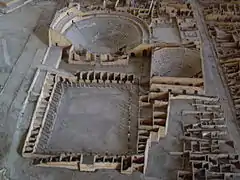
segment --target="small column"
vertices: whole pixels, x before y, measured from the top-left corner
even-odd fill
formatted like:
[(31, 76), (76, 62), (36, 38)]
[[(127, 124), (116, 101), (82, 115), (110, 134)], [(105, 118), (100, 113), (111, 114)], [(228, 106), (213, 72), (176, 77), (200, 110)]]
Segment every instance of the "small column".
[(92, 54), (88, 52), (86, 54), (86, 60), (88, 61), (92, 61)]

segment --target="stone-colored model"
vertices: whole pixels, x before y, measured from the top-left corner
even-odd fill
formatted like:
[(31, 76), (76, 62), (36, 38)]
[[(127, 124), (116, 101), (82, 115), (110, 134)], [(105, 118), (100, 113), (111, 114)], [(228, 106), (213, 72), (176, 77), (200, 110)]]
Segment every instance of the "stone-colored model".
[[(172, 180), (235, 180), (240, 178), (240, 120), (240, 80), (239, 75), (240, 61), (240, 3), (236, 0), (103, 0), (58, 1), (46, 25), (41, 24), (47, 15), (43, 9), (33, 33), (37, 35), (28, 37), (21, 59), (13, 62), (13, 55), (17, 56), (9, 46), (19, 41), (1, 37), (0, 42), (0, 51), (3, 55), (0, 59), (0, 102), (3, 118), (0, 122), (0, 138), (5, 137), (8, 141), (12, 137), (10, 144), (4, 144), (0, 152), (0, 178), (25, 180), (30, 179), (100, 179), (107, 180), (114, 179), (135, 180), (153, 178)], [(17, 25), (6, 23), (6, 29), (22, 27), (21, 33), (31, 32), (27, 27), (32, 26), (31, 22), (21, 25), (21, 21)], [(11, 2), (1, 2), (0, 10), (11, 9)], [(18, 102), (22, 107), (17, 117), (12, 115)], [(41, 43), (31, 43), (41, 39), (44, 48), (39, 47)], [(14, 88), (15, 78), (21, 86)], [(36, 6), (40, 2), (35, 2), (25, 8)], [(23, 91), (27, 96), (16, 96)], [(21, 157), (18, 156), (17, 148), (21, 149)], [(9, 126), (15, 121), (15, 126)], [(34, 177), (30, 174), (39, 175)]]
[[(94, 171), (98, 169), (116, 169), (123, 173), (131, 173), (136, 170), (145, 173), (147, 168), (149, 148), (153, 142), (158, 142), (168, 138), (168, 130), (171, 126), (171, 101), (175, 101), (179, 98), (183, 101), (193, 101), (193, 110), (179, 111), (184, 116), (189, 114), (195, 117), (200, 114), (203, 119), (199, 122), (183, 122), (183, 151), (175, 154), (188, 157), (188, 163), (196, 156), (201, 156), (194, 154), (197, 147), (199, 152), (219, 152), (219, 143), (230, 143), (229, 139), (223, 140), (214, 140), (215, 145), (210, 143), (211, 139), (225, 134), (225, 132), (215, 132), (211, 135), (211, 128), (225, 128), (224, 116), (219, 117), (214, 115), (221, 106), (215, 103), (218, 99), (214, 98), (198, 96), (204, 94), (204, 81), (200, 78), (190, 78), (198, 75), (201, 70), (201, 61), (199, 52), (200, 42), (198, 30), (190, 3), (175, 4), (167, 1), (152, 1), (145, 3), (132, 1), (124, 3), (120, 1), (104, 1), (102, 5), (85, 10), (81, 5), (72, 3), (67, 7), (57, 12), (50, 26), (49, 35), (49, 49), (45, 59), (60, 57), (56, 59), (57, 64), (65, 57), (68, 64), (79, 65), (101, 66), (108, 65), (128, 65), (129, 61), (136, 58), (147, 58), (152, 54), (151, 72), (147, 95), (138, 90), (147, 85), (133, 75), (117, 72), (87, 71), (79, 71), (74, 75), (65, 75), (61, 73), (47, 73), (38, 100), (31, 124), (23, 149), (23, 157), (35, 157), (34, 164), (38, 166), (57, 167), (65, 167), (71, 169), (77, 169), (81, 171)], [(107, 134), (103, 137), (95, 130), (88, 132), (80, 132), (72, 135), (78, 137), (78, 141), (71, 143), (66, 147), (56, 142), (56, 137), (62, 137), (57, 128), (65, 128), (57, 124), (62, 123), (68, 126), (69, 121), (74, 121), (75, 113), (80, 119), (79, 125), (88, 128), (84, 118), (94, 122), (94, 111), (98, 112), (98, 120), (107, 123), (108, 119), (106, 115), (101, 119), (101, 113), (111, 113), (100, 109), (100, 106), (88, 104), (89, 98), (96, 95), (92, 88), (100, 88), (103, 93), (109, 88), (114, 92), (116, 87), (122, 94), (126, 90), (130, 93), (120, 108), (121, 112), (113, 115), (121, 123), (115, 127), (118, 133)], [(167, 22), (161, 20), (161, 16), (167, 16), (168, 23), (176, 22), (180, 35), (181, 43), (184, 47), (176, 44), (162, 45), (152, 40), (154, 27)], [(213, 29), (217, 38), (234, 38), (236, 43), (229, 43), (222, 47), (232, 47), (237, 46), (236, 32), (232, 37), (218, 28)], [(195, 177), (196, 172), (190, 171), (179, 171), (178, 178)], [(84, 88), (90, 89), (88, 100), (81, 98), (81, 93), (85, 93)], [(193, 132), (204, 131), (200, 129), (194, 130), (195, 126), (201, 128), (206, 128), (206, 132), (199, 136)], [(97, 146), (94, 136), (94, 131), (97, 136), (102, 138), (103, 142)], [(83, 106), (89, 110), (89, 114), (83, 110), (81, 114), (77, 113)], [(226, 68), (231, 68), (234, 62), (229, 65), (223, 62)], [(219, 118), (219, 123), (212, 122), (212, 118)], [(68, 108), (63, 105), (67, 102), (73, 104)], [(59, 115), (62, 111), (66, 111), (67, 116)], [(79, 95), (72, 94), (73, 90), (80, 93)], [(185, 127), (193, 128), (193, 131), (188, 131)], [(220, 169), (218, 176), (224, 177)], [(81, 133), (85, 133), (86, 138), (82, 137)], [(69, 136), (66, 129), (65, 138)], [(114, 143), (109, 139), (116, 138)], [(96, 99), (95, 103), (99, 103), (100, 99)], [(151, 116), (144, 112), (152, 112)], [(85, 102), (80, 106), (79, 101)], [(125, 134), (118, 136), (120, 132)], [(101, 92), (98, 97), (103, 96)], [(126, 137), (124, 141), (120, 138)], [(76, 98), (75, 102), (71, 97)], [(92, 136), (92, 140), (88, 140)]]

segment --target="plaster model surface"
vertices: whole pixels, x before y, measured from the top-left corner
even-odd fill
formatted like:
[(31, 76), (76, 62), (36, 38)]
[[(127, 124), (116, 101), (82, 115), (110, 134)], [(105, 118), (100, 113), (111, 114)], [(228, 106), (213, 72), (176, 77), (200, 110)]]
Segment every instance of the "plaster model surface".
[(88, 50), (93, 53), (113, 53), (117, 52), (119, 48), (126, 46), (134, 47), (142, 43), (142, 34), (141, 30), (130, 21), (120, 16), (118, 17), (102, 17), (93, 17), (89, 19), (83, 20), (75, 23), (73, 27), (66, 32), (66, 36), (75, 46), (80, 45)]
[(181, 77), (191, 77), (198, 73), (201, 68), (201, 62), (200, 55), (198, 51), (190, 50), (192, 49), (181, 48), (177, 47), (179, 48), (163, 48), (158, 50), (158, 49), (154, 50), (152, 59), (152, 63), (151, 68), (152, 66), (151, 73), (152, 75), (159, 76)]
[(235, 0), (214, 0), (210, 1), (198, 0), (134, 0), (88, 0), (75, 2), (71, 1), (26, 1), (22, 0), (8, 1), (3, 0), (0, 5), (0, 96), (0, 179), (26, 180), (31, 179), (41, 180), (86, 179), (146, 180), (169, 179), (187, 180), (207, 179), (230, 180), (240, 179), (239, 104), (239, 15), (240, 3)]

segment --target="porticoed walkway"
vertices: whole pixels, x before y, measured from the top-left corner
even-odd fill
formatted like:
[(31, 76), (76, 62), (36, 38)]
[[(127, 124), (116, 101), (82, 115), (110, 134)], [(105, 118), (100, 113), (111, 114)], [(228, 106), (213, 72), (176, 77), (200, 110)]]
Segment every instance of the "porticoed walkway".
[(60, 106), (58, 110), (58, 114), (54, 128), (49, 143), (49, 152), (75, 152), (104, 154), (107, 152), (113, 154), (123, 154), (128, 153), (128, 136), (127, 138), (128, 130), (128, 101), (129, 95), (127, 91), (125, 93), (115, 88), (109, 87), (88, 87), (72, 88), (70, 87), (65, 89)]

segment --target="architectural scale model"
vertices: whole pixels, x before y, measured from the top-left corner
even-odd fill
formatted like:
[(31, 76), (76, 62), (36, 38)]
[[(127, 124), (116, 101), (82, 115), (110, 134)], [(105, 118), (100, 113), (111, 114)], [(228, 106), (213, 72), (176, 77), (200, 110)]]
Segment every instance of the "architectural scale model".
[(236, 0), (96, 0), (60, 1), (26, 1), (22, 0), (8, 1), (3, 0), (0, 4), (0, 55), (0, 108), (1, 117), (0, 122), (0, 179), (7, 180), (11, 179), (22, 180), (34, 179), (39, 180), (66, 179), (141, 180), (160, 179), (173, 180), (240, 180), (240, 28), (240, 1)]

